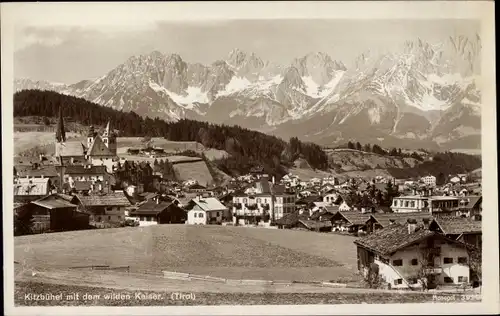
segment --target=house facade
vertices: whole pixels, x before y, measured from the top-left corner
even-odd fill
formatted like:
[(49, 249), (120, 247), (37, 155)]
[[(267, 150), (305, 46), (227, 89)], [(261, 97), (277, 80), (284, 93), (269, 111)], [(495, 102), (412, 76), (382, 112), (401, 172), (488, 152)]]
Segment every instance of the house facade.
[(213, 197), (204, 198), (197, 196), (189, 202), (185, 209), (187, 210), (187, 224), (222, 224), (224, 218), (226, 218), (229, 211), (219, 200)]
[(83, 195), (76, 195), (79, 201), (79, 210), (83, 211), (90, 214), (90, 222), (99, 225), (103, 224), (114, 225), (118, 225), (124, 221), (126, 216), (128, 216), (128, 209), (131, 205), (131, 203), (122, 191), (98, 195), (91, 195), (87, 196)]
[(187, 213), (181, 208), (174, 203), (166, 201), (162, 201), (158, 196), (140, 205), (137, 209), (130, 211), (128, 216), (139, 222), (139, 226), (148, 226), (162, 224), (184, 224), (187, 219)]
[(365, 276), (371, 269), (376, 271), (384, 284), (388, 287), (397, 289), (408, 288), (419, 288), (423, 287), (432, 288), (447, 285), (457, 285), (470, 282), (469, 253), (465, 244), (419, 226), (413, 220), (404, 225), (396, 223), (354, 242), (357, 246), (358, 268)]
[(429, 176), (422, 177), (421, 180), (423, 183), (429, 186), (434, 187), (436, 186), (436, 177), (431, 175), (427, 175)]

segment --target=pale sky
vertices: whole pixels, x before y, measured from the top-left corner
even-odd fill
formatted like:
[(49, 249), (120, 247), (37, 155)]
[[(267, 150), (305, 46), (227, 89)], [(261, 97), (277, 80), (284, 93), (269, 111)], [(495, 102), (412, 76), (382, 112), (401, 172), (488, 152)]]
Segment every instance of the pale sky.
[[(105, 74), (133, 55), (146, 54), (154, 50), (167, 54), (176, 52), (187, 62), (211, 63), (219, 59), (225, 59), (230, 51), (235, 47), (247, 52), (253, 52), (263, 59), (287, 66), (295, 58), (311, 52), (323, 52), (348, 65), (353, 59), (366, 50), (394, 50), (406, 41), (419, 38), (432, 44), (441, 42), (450, 36), (460, 35), (473, 36), (480, 33), (480, 25), (477, 20), (451, 19), (406, 19), (402, 20), (374, 19), (277, 19), (241, 19), (231, 20), (220, 18), (179, 20), (171, 17), (161, 19), (161, 15), (147, 16), (138, 12), (135, 16), (130, 9), (127, 16), (99, 11), (107, 19), (93, 19), (83, 10), (81, 15), (60, 17), (54, 21), (24, 15), (24, 20), (17, 23), (14, 35), (14, 73), (16, 78), (27, 78), (65, 83), (74, 83), (84, 79), (96, 78)], [(45, 14), (52, 15), (58, 7)]]

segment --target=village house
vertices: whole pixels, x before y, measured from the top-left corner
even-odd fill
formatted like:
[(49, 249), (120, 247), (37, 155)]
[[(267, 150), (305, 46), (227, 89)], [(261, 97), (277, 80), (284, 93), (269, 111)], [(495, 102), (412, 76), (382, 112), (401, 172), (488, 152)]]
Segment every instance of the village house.
[(50, 179), (50, 182), (55, 186), (59, 186), (60, 178), (59, 174), (56, 169), (55, 165), (39, 165), (36, 163), (33, 165), (28, 166), (18, 165), (14, 167), (15, 172), (14, 178), (46, 178)]
[(98, 195), (76, 195), (79, 202), (79, 210), (90, 214), (90, 221), (97, 224), (101, 223), (113, 225), (117, 225), (123, 222), (128, 215), (127, 208), (131, 206), (130, 201), (122, 191), (118, 191), (110, 193)]
[(360, 211), (337, 211), (331, 218), (333, 229), (331, 230), (336, 231), (354, 233), (356, 233), (361, 230), (366, 232), (366, 224), (370, 216), (369, 214), (358, 212)]
[(408, 213), (378, 213), (370, 214), (369, 218), (366, 222), (367, 233), (371, 233), (378, 230), (385, 228), (393, 224), (405, 224), (409, 220), (415, 220), (418, 224), (422, 224), (428, 227), (433, 218), (432, 214), (425, 212), (410, 212)]
[(55, 193), (23, 205), (15, 209), (15, 217), (22, 222), (26, 218), (32, 218), (32, 223), (31, 232), (36, 233), (42, 233), (50, 231), (66, 231), (84, 229), (89, 229), (89, 215), (85, 213), (77, 211), (76, 198), (72, 196)]
[(221, 203), (217, 198), (213, 197), (204, 198), (197, 196), (191, 200), (185, 208), (187, 211), (187, 224), (193, 225), (196, 224), (222, 224), (223, 220), (228, 218), (230, 214), (228, 208)]
[(458, 211), (459, 207), (459, 200), (457, 197), (449, 196), (440, 196), (432, 195), (433, 190), (424, 190), (424, 193), (417, 195), (415, 190), (413, 190), (413, 195), (394, 197), (391, 207), (392, 211), (397, 213), (414, 212), (428, 212), (433, 213)]
[(430, 223), (429, 228), (430, 230), (438, 232), (445, 235), (449, 238), (471, 245), (479, 249), (483, 248), (482, 247), (482, 222), (479, 220), (474, 220), (469, 218), (453, 217), (440, 217), (435, 219)]
[(465, 196), (460, 198), (459, 201), (459, 208), (456, 213), (455, 215), (457, 216), (464, 217), (476, 217), (481, 218), (482, 212), (482, 196), (476, 196), (468, 195), (470, 196)]
[(431, 175), (427, 175), (429, 176), (422, 177), (420, 180), (425, 184), (429, 186), (434, 187), (436, 186), (436, 177)]
[(136, 219), (139, 223), (139, 226), (148, 226), (160, 224), (184, 224), (187, 219), (187, 215), (186, 211), (176, 205), (174, 202), (161, 200), (159, 196), (156, 197), (147, 201), (134, 210), (130, 211), (129, 216)]
[(286, 192), (284, 185), (275, 185), (266, 178), (262, 178), (254, 183), (254, 186), (246, 190), (244, 194), (238, 194), (233, 197), (233, 221), (239, 225), (263, 223), (269, 223), (269, 220), (273, 221), (282, 217), (286, 214), (291, 213), (295, 211), (295, 203), (296, 199), (295, 194)]
[(307, 220), (309, 216), (306, 214), (300, 214), (298, 211), (284, 215), (281, 219), (276, 220), (276, 226), (280, 229), (290, 229), (299, 227), (300, 223), (298, 222), (301, 220)]
[(406, 288), (419, 288), (423, 285), (429, 288), (435, 288), (442, 285), (454, 285), (467, 284), (470, 279), (469, 252), (466, 244), (449, 238), (442, 234), (431, 231), (419, 225), (414, 221), (410, 220), (405, 224), (394, 224), (354, 241), (357, 246), (358, 269), (365, 276), (369, 274), (370, 270), (375, 271), (388, 287), (397, 289)]
[(32, 178), (26, 177), (24, 178), (17, 178), (14, 182), (13, 188), (14, 194), (14, 202), (22, 203), (26, 203), (32, 201), (37, 200), (51, 193), (53, 189), (53, 186), (49, 178)]

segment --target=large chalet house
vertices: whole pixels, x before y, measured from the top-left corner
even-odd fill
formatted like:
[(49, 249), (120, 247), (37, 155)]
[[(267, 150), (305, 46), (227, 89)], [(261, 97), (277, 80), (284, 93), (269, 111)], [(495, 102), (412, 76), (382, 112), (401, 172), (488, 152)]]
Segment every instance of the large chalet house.
[(354, 241), (357, 247), (358, 268), (366, 277), (371, 272), (376, 273), (385, 285), (390, 288), (419, 288), (423, 286), (429, 288), (445, 285), (458, 285), (470, 282), (471, 273), (470, 266), (470, 246), (438, 232), (429, 229), (422, 225), (417, 224), (416, 220), (409, 220), (404, 224), (396, 223)]
[(31, 222), (32, 226), (28, 228), (21, 225), (15, 225), (15, 235), (31, 233), (42, 233), (52, 231), (63, 231), (83, 229), (89, 228), (89, 214), (83, 212), (77, 211), (77, 202), (76, 197), (63, 194), (54, 193), (22, 205), (14, 209), (14, 216), (16, 221), (23, 222)]
[(137, 209), (130, 211), (128, 216), (136, 219), (140, 226), (148, 226), (160, 224), (181, 224), (185, 223), (187, 216), (187, 212), (171, 201), (162, 200), (158, 195), (140, 205)]
[(187, 205), (184, 207), (187, 212), (187, 224), (194, 225), (221, 224), (224, 220), (229, 218), (229, 212), (228, 208), (221, 203), (217, 198), (213, 197), (208, 197), (204, 198), (200, 196), (196, 196), (195, 198), (191, 199)]
[(295, 202), (296, 198), (295, 194), (286, 192), (284, 185), (277, 185), (265, 178), (262, 178), (255, 182), (253, 187), (248, 188), (244, 193), (236, 194), (233, 198), (233, 220), (235, 224), (242, 225), (274, 222), (287, 214), (295, 212), (296, 207)]
[(78, 210), (90, 214), (90, 219), (91, 223), (95, 223), (96, 225), (113, 226), (118, 225), (124, 221), (126, 216), (128, 216), (128, 208), (132, 205), (123, 191), (119, 191), (105, 194), (83, 195), (76, 195), (78, 202)]
[(52, 191), (52, 184), (50, 178), (32, 178), (28, 176), (24, 178), (18, 178), (14, 180), (14, 187), (13, 185), (14, 193), (14, 202), (21, 203), (25, 203), (39, 199), (51, 193)]
[(428, 212), (432, 214), (437, 213), (446, 213), (458, 211), (460, 207), (459, 202), (459, 197), (453, 196), (441, 196), (433, 195), (433, 190), (425, 190), (418, 193), (414, 189), (412, 195), (395, 197), (392, 202), (391, 208), (393, 212), (397, 213), (414, 212)]

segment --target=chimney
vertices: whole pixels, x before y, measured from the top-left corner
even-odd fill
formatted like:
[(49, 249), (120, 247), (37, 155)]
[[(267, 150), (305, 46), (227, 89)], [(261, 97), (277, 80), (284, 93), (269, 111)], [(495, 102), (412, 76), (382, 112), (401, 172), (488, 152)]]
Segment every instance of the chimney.
[(156, 198), (155, 196), (156, 204), (160, 204), (160, 200), (158, 196)]
[(272, 183), (275, 184), (275, 176), (273, 176), (272, 179)]
[(417, 225), (416, 220), (414, 219), (408, 219), (407, 221), (408, 233), (409, 235), (414, 233), (416, 231)]
[(417, 192), (415, 188), (413, 188), (412, 191), (412, 195), (416, 195)]

